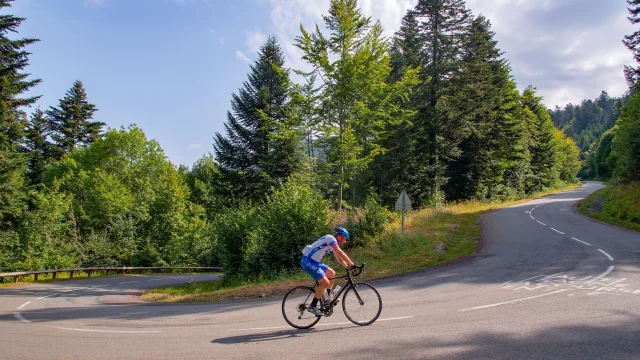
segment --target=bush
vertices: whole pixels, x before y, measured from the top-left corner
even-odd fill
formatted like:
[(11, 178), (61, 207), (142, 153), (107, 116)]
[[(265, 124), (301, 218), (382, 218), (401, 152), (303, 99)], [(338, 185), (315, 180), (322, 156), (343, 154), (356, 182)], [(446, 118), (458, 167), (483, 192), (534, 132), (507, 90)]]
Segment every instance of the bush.
[(231, 276), (239, 274), (246, 274), (248, 269), (247, 262), (251, 251), (255, 249), (255, 245), (258, 226), (256, 210), (247, 204), (242, 204), (237, 208), (230, 208), (223, 211), (215, 218), (214, 226), (215, 241), (219, 243), (223, 262), (223, 266), (226, 274)]
[(380, 204), (379, 196), (375, 192), (370, 191), (365, 203), (364, 208), (357, 208), (347, 211), (346, 226), (352, 237), (349, 242), (350, 246), (365, 246), (381, 232), (383, 231), (386, 224), (392, 219), (393, 215)]
[(267, 199), (266, 203), (261, 207), (259, 214), (260, 228), (259, 226), (258, 248), (251, 262), (252, 275), (264, 275), (299, 268), (302, 248), (326, 233), (329, 229), (327, 213), (327, 203), (317, 190), (301, 177), (294, 177), (281, 188)]

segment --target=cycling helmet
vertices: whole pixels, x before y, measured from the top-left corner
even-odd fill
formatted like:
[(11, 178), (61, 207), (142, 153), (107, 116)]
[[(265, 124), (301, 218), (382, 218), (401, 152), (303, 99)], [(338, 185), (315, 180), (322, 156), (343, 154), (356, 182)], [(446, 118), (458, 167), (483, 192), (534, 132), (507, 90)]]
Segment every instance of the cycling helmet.
[(341, 235), (345, 237), (348, 240), (350, 237), (349, 233), (345, 228), (341, 227), (337, 227), (335, 230), (335, 235)]

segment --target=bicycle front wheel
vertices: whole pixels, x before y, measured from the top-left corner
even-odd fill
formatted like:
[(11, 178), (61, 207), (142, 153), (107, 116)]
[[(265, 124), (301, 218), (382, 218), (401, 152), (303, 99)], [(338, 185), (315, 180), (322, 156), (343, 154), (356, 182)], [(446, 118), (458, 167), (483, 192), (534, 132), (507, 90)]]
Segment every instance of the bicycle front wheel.
[(366, 283), (358, 283), (354, 286), (350, 286), (346, 291), (343, 297), (342, 307), (345, 315), (349, 320), (355, 324), (362, 326), (368, 325), (376, 321), (380, 314), (382, 309), (382, 303), (380, 295), (374, 287)]
[(287, 323), (295, 328), (302, 329), (307, 329), (315, 325), (320, 319), (320, 317), (307, 311), (307, 309), (314, 298), (314, 291), (311, 287), (299, 286), (290, 290), (285, 296), (282, 303), (282, 313)]

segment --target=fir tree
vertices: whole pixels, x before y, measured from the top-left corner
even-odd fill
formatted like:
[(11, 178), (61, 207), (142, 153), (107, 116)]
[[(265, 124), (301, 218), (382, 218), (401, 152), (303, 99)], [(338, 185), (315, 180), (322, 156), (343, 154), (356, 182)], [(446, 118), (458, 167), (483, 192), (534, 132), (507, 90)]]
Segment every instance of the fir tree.
[(448, 180), (446, 176), (447, 163), (461, 155), (458, 146), (463, 134), (461, 129), (464, 125), (458, 119), (447, 114), (448, 106), (442, 98), (451, 83), (451, 77), (460, 67), (461, 52), (464, 45), (464, 39), (470, 25), (471, 15), (462, 0), (420, 0), (415, 9), (409, 11), (418, 23), (421, 47), (422, 73), (421, 78), (423, 85), (419, 91), (421, 96), (417, 104), (419, 111), (416, 121), (415, 135), (417, 139), (415, 150), (415, 160), (410, 171), (413, 177), (410, 181), (416, 185), (416, 193), (414, 197), (418, 204), (426, 202), (436, 206), (444, 200), (442, 188)]
[(214, 138), (214, 147), (215, 157), (230, 180), (238, 185), (239, 191), (252, 198), (258, 198), (264, 196), (270, 187), (281, 183), (301, 165), (298, 134), (292, 122), (292, 110), (289, 106), (291, 84), (288, 70), (284, 69), (284, 57), (275, 37), (270, 37), (262, 47), (258, 58), (251, 68), (248, 81), (244, 83), (238, 94), (233, 94), (231, 103), (232, 111), (228, 112), (225, 125), (226, 137), (217, 132)]
[(27, 155), (28, 174), (29, 182), (33, 185), (41, 183), (41, 178), (46, 164), (50, 162), (54, 157), (54, 145), (48, 140), (51, 133), (49, 127), (49, 121), (42, 110), (38, 109), (32, 114), (27, 127), (24, 144), (22, 149)]
[[(626, 35), (623, 41), (624, 45), (631, 51), (632, 51), (636, 62), (640, 63), (640, 29), (630, 35)], [(627, 0), (629, 15), (628, 19), (632, 24), (637, 25), (640, 21), (640, 0)], [(640, 79), (640, 67), (625, 66), (624, 73), (630, 88), (635, 87)]]
[(60, 99), (58, 107), (51, 107), (46, 112), (50, 122), (50, 127), (52, 131), (52, 137), (56, 144), (56, 154), (59, 160), (63, 155), (72, 151), (78, 146), (87, 146), (94, 142), (100, 135), (103, 127), (106, 123), (90, 121), (97, 110), (96, 106), (88, 102), (86, 93), (82, 83), (76, 79), (71, 89), (67, 91), (64, 98)]
[(508, 63), (502, 58), (488, 20), (481, 15), (473, 21), (463, 52), (461, 69), (453, 75), (451, 87), (447, 90), (444, 98), (449, 107), (448, 115), (461, 119), (463, 124), (464, 138), (459, 145), (461, 156), (450, 164), (448, 168), (449, 183), (447, 185), (447, 195), (454, 199), (489, 199), (495, 197), (507, 169), (513, 162), (517, 162), (523, 155), (520, 139), (525, 128), (520, 118), (516, 116), (518, 105), (518, 94), (511, 76)]
[[(36, 102), (39, 96), (29, 97), (19, 97), (39, 83), (39, 79), (31, 80), (27, 79), (30, 75), (22, 72), (28, 65), (28, 58), (30, 54), (24, 48), (29, 45), (40, 40), (30, 38), (14, 39), (9, 38), (9, 33), (17, 33), (17, 29), (25, 19), (3, 13), (0, 17), (0, 78), (0, 218), (0, 229), (10, 226), (15, 217), (19, 215), (22, 207), (24, 176), (25, 168), (23, 155), (18, 153), (20, 143), (22, 142), (26, 123), (26, 116), (22, 108)], [(11, 0), (0, 0), (0, 11), (11, 6)]]

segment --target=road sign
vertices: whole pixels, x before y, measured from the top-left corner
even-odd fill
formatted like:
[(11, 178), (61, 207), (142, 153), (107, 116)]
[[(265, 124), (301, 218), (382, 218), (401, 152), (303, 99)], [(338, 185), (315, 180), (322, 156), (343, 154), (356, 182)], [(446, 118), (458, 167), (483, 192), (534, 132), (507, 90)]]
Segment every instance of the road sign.
[(405, 211), (411, 210), (411, 202), (407, 195), (405, 191), (402, 191), (397, 201), (396, 200), (395, 209), (401, 211), (402, 211), (402, 232), (404, 232), (404, 227)]
[(402, 192), (397, 200), (395, 204), (395, 209), (399, 211), (406, 211), (411, 210), (411, 202), (405, 191), (402, 191)]

